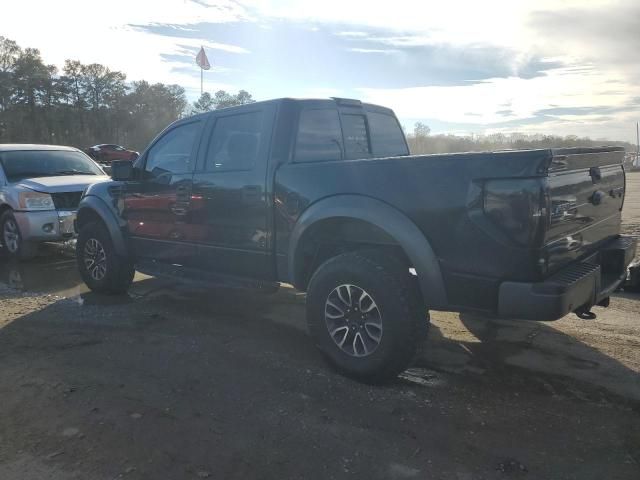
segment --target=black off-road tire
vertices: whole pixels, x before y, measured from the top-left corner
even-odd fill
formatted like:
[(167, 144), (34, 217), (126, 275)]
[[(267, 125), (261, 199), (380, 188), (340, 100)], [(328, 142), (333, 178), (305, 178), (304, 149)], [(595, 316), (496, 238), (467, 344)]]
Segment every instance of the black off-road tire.
[[(98, 222), (91, 222), (81, 227), (76, 244), (76, 260), (82, 279), (89, 288), (96, 293), (115, 294), (123, 294), (127, 292), (133, 280), (135, 269), (132, 260), (117, 254), (110, 235), (105, 226)], [(102, 276), (92, 274), (86, 262), (86, 250), (88, 242), (95, 247), (96, 243), (104, 250), (104, 272)]]
[[(14, 260), (20, 260), (24, 261), (29, 260), (37, 256), (38, 252), (38, 244), (34, 242), (24, 241), (17, 222), (11, 210), (7, 210), (0, 217), (0, 243), (2, 243), (5, 254)], [(17, 248), (9, 248), (5, 243), (4, 235), (5, 229), (5, 224), (12, 224), (17, 236)]]
[[(429, 323), (429, 316), (417, 286), (417, 279), (409, 273), (408, 267), (398, 258), (383, 251), (368, 250), (345, 253), (329, 259), (315, 271), (309, 285), (307, 295), (307, 319), (310, 331), (318, 347), (330, 364), (345, 375), (367, 383), (382, 383), (390, 380), (409, 367), (419, 347), (426, 339)], [(380, 342), (371, 353), (365, 356), (355, 356), (344, 351), (330, 334), (325, 315), (326, 301), (338, 285), (353, 285), (367, 292), (379, 307), (382, 329)]]

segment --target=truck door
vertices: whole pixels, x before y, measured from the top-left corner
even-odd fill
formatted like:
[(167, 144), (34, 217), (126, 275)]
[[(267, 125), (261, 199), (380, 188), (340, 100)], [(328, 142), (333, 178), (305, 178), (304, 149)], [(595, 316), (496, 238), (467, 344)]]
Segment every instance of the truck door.
[(123, 216), (126, 220), (136, 255), (140, 259), (148, 258), (157, 261), (174, 265), (192, 266), (197, 264), (196, 256), (197, 252), (196, 243), (202, 235), (194, 221), (193, 209), (198, 206), (192, 201), (192, 180), (198, 146), (204, 122), (200, 119), (189, 122), (179, 124), (164, 133), (149, 149), (142, 160), (143, 167), (138, 180), (128, 183), (125, 188)]
[(202, 266), (210, 272), (264, 280), (274, 279), (274, 268), (268, 217), (271, 200), (271, 183), (266, 181), (270, 142), (275, 116), (276, 107), (272, 104), (215, 113), (202, 141), (204, 155), (200, 156), (198, 170), (194, 176), (193, 197), (200, 206), (194, 213), (194, 219), (203, 233), (199, 241), (199, 255)]

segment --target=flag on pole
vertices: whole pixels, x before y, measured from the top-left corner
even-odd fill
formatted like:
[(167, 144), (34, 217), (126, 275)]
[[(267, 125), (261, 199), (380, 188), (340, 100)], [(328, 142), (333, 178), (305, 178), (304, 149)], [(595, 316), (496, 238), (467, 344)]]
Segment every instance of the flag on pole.
[(206, 54), (203, 47), (202, 46), (199, 52), (196, 57), (196, 62), (199, 67), (204, 70), (209, 70), (210, 68), (210, 64)]

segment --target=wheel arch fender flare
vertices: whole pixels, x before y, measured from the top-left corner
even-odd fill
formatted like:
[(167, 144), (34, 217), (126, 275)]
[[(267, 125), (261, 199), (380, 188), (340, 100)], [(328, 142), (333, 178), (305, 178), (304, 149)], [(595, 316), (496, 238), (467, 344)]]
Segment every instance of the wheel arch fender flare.
[(88, 195), (83, 198), (79, 206), (77, 216), (78, 229), (79, 231), (81, 221), (89, 215), (99, 217), (107, 229), (111, 237), (115, 249), (119, 256), (127, 256), (130, 254), (125, 237), (124, 233), (115, 214), (105, 201), (98, 197), (93, 195)]
[(291, 283), (296, 284), (300, 279), (296, 278), (299, 272), (296, 263), (302, 261), (300, 253), (301, 241), (310, 227), (323, 220), (342, 217), (367, 222), (379, 228), (392, 237), (403, 250), (416, 271), (422, 295), (427, 307), (445, 307), (447, 303), (446, 292), (439, 262), (427, 238), (409, 218), (401, 212), (388, 204), (374, 198), (357, 195), (336, 195), (315, 202), (302, 213), (295, 225), (290, 238), (290, 246), (288, 256), (288, 276)]

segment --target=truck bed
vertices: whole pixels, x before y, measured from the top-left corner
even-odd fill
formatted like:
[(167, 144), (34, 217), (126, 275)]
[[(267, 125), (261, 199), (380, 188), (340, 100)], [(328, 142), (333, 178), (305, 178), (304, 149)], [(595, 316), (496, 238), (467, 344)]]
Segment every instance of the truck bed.
[[(300, 212), (322, 198), (343, 194), (370, 196), (381, 200), (407, 215), (423, 233), (435, 251), (443, 273), (450, 304), (495, 310), (497, 303), (497, 290), (501, 280), (507, 278), (516, 281), (535, 281), (545, 278), (564, 265), (578, 258), (586, 256), (601, 244), (618, 236), (624, 185), (624, 174), (621, 164), (625, 150), (617, 147), (553, 149), (427, 155), (283, 165), (276, 174), (276, 196), (283, 195), (285, 199), (295, 196)], [(500, 236), (490, 224), (483, 210), (483, 190), (488, 179), (511, 179), (518, 182), (527, 179), (547, 192), (549, 211), (544, 213), (550, 222), (534, 244), (522, 246)], [(589, 202), (595, 192), (602, 192), (599, 206)], [(278, 252), (287, 252), (286, 235), (278, 245)], [(592, 172), (599, 171), (600, 178), (594, 182)], [(297, 217), (293, 215), (291, 226)]]

